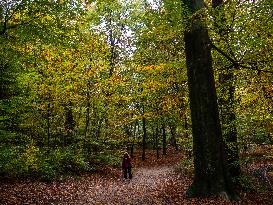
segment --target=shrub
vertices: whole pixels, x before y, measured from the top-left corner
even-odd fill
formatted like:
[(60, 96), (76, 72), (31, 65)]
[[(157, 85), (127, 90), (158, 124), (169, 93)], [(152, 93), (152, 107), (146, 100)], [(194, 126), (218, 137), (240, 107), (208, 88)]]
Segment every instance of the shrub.
[(113, 153), (107, 152), (102, 152), (100, 153), (96, 156), (94, 158), (95, 163), (97, 164), (110, 166), (115, 167), (119, 167), (121, 162), (121, 156), (120, 158), (119, 154), (115, 155)]
[(193, 160), (191, 159), (185, 159), (183, 160), (178, 164), (176, 168), (178, 172), (184, 175), (191, 177), (193, 176), (194, 167)]
[(56, 175), (57, 175), (57, 171), (52, 164), (50, 164), (44, 160), (44, 161), (41, 162), (39, 169), (40, 178), (44, 181), (53, 181), (51, 180), (55, 179)]
[(255, 185), (256, 185), (251, 176), (246, 174), (243, 174), (241, 175), (234, 180), (236, 180), (236, 184), (238, 184), (239, 185), (241, 189), (248, 191), (256, 191)]
[(50, 150), (41, 148), (32, 143), (30, 143), (24, 146), (4, 145), (0, 146), (0, 176), (4, 177), (23, 178), (30, 178), (41, 179), (46, 181), (50, 181), (61, 175), (74, 174), (78, 174), (83, 171), (88, 171), (93, 170), (102, 166), (109, 166), (116, 167), (120, 166), (121, 151), (110, 151), (103, 145), (97, 142), (96, 144), (99, 148), (100, 152), (91, 152), (87, 149), (83, 149), (81, 145), (77, 144), (66, 147), (58, 147)]
[(3, 177), (19, 177), (24, 173), (25, 173), (27, 169), (26, 164), (22, 161), (21, 154), (23, 148), (18, 146), (15, 146), (5, 145), (0, 147), (0, 175)]

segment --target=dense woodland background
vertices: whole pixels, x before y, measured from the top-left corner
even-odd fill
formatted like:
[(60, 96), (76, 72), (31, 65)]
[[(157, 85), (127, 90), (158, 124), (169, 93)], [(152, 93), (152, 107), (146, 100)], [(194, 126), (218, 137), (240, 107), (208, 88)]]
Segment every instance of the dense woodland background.
[[(5, 0), (0, 2), (0, 160), (0, 178), (30, 178), (46, 180), (53, 180), (64, 174), (77, 174), (87, 171), (97, 170), (105, 166), (119, 167), (122, 154), (127, 150), (133, 157), (135, 150), (141, 150), (144, 161), (146, 150), (153, 149), (156, 156), (166, 155), (171, 146), (185, 153), (187, 158), (177, 162), (182, 166), (193, 167), (192, 159), (199, 151), (192, 152), (193, 142), (200, 143), (206, 148), (210, 141), (193, 141), (191, 112), (197, 105), (190, 104), (189, 85), (192, 81), (187, 81), (191, 74), (189, 67), (199, 61), (189, 59), (190, 54), (204, 52), (193, 46), (197, 40), (192, 38), (190, 50), (187, 39), (195, 28), (205, 28), (208, 35), (207, 43), (203, 49), (209, 49), (214, 76), (213, 84), (217, 91), (216, 107), (219, 111), (219, 117), (225, 150), (230, 158), (235, 174), (237, 183), (247, 183), (244, 175), (235, 171), (253, 161), (271, 160), (273, 155), (273, 76), (273, 4), (271, 0), (241, 0), (219, 1), (199, 1), (194, 5), (193, 1), (170, 0), (76, 0), (72, 1), (38, 0)], [(202, 92), (204, 87), (201, 80), (192, 84)], [(255, 151), (254, 155), (245, 155), (249, 151)], [(196, 71), (194, 75), (203, 77)], [(204, 97), (197, 94), (195, 98)], [(207, 112), (200, 107), (201, 112)]]

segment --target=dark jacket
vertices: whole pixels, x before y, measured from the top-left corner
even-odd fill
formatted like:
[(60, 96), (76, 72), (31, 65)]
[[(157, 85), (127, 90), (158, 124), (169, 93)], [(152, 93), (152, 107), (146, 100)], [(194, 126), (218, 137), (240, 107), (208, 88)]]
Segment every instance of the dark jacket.
[(131, 158), (129, 157), (124, 157), (122, 163), (122, 168), (125, 169), (133, 167), (132, 166), (131, 162)]

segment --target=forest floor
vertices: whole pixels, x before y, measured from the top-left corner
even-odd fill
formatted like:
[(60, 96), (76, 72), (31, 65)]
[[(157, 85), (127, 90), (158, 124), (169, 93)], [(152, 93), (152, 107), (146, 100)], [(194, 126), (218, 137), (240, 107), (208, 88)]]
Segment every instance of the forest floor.
[(124, 181), (122, 178), (120, 169), (105, 169), (100, 172), (94, 173), (86, 173), (77, 177), (66, 177), (57, 181), (48, 183), (44, 182), (27, 180), (19, 181), (2, 181), (0, 185), (0, 205), (6, 205), (20, 204), (23, 205), (43, 204), (54, 205), (89, 205), (154, 205), (191, 204), (250, 204), (257, 205), (264, 204), (273, 205), (273, 200), (272, 191), (269, 190), (261, 191), (254, 190), (240, 193), (241, 201), (237, 202), (228, 202), (219, 197), (187, 199), (185, 193), (192, 180), (191, 176), (183, 175), (177, 171), (177, 162), (185, 157), (182, 153), (172, 151), (166, 156), (160, 156), (159, 160), (155, 159), (155, 154), (151, 152), (147, 153), (147, 160), (143, 163), (138, 155), (133, 160), (133, 179)]

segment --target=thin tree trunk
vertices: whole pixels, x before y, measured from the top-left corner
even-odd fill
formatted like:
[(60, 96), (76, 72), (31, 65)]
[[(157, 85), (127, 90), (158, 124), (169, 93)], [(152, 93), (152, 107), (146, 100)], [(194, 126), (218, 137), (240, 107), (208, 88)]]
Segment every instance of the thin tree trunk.
[(90, 105), (91, 107), (90, 98), (90, 92), (89, 90), (90, 86), (90, 82), (88, 81), (87, 89), (86, 100), (87, 101), (86, 104), (87, 109), (86, 112), (86, 116), (85, 129), (84, 134), (85, 132), (85, 140), (87, 136), (87, 135), (90, 122)]
[(158, 160), (159, 158), (159, 154), (158, 139), (158, 133), (159, 135), (158, 131), (159, 132), (158, 128), (158, 124), (156, 121), (156, 125), (154, 129), (153, 127), (153, 137), (154, 143), (153, 148), (156, 152), (156, 156)]
[(162, 143), (163, 151), (163, 155), (166, 155), (167, 153), (166, 149), (167, 151), (167, 141), (166, 130), (165, 123), (163, 123), (162, 126)]
[(110, 43), (110, 57), (109, 62), (110, 60), (110, 66), (109, 77), (112, 77), (114, 71), (115, 63), (115, 44), (114, 40), (115, 41), (113, 37), (113, 31), (114, 30), (110, 29), (110, 33), (109, 37)]
[(171, 145), (176, 148), (175, 149), (177, 152), (178, 148), (177, 142), (176, 137), (177, 139), (176, 127), (170, 123), (169, 125), (171, 134)]
[(159, 130), (158, 125), (157, 123), (155, 135), (156, 143), (156, 154), (158, 160), (159, 158), (159, 149), (158, 142), (158, 138)]
[[(194, 179), (192, 184), (187, 193), (191, 197), (215, 195), (224, 195), (230, 199), (235, 197), (235, 193), (233, 189), (231, 178), (227, 169), (227, 165), (225, 151), (222, 136), (219, 117), (215, 85), (212, 66), (212, 60), (208, 32), (204, 22), (196, 16), (189, 30), (185, 32), (184, 36), (187, 70), (189, 89), (192, 126), (193, 140), (194, 166)], [(203, 0), (191, 1), (185, 1), (192, 13), (194, 13), (205, 7)]]
[(66, 141), (69, 143), (71, 143), (72, 139), (73, 138), (71, 138), (75, 127), (75, 123), (73, 115), (72, 107), (72, 103), (70, 100), (68, 104), (65, 108), (65, 121), (66, 137)]
[(124, 129), (127, 136), (126, 149), (128, 153), (129, 153), (131, 146), (130, 147), (131, 143), (131, 140), (130, 139), (132, 135), (131, 129), (131, 125), (124, 125)]
[(50, 143), (50, 102), (48, 102), (47, 109), (47, 146), (49, 149)]
[(131, 142), (130, 153), (131, 157), (134, 157), (134, 147), (135, 141), (136, 131), (138, 124), (137, 120), (134, 124), (133, 135), (133, 141)]
[(221, 112), (221, 119), (223, 132), (223, 136), (225, 143), (225, 147), (227, 154), (227, 159), (228, 163), (229, 171), (232, 177), (235, 179), (240, 176), (241, 171), (240, 167), (239, 158), (239, 151), (237, 137), (237, 132), (235, 122), (236, 119), (234, 111), (234, 94), (235, 88), (233, 85), (233, 75), (232, 71), (227, 71), (227, 73), (224, 73), (220, 74), (219, 81), (220, 81), (221, 91), (219, 99), (220, 108)]
[(112, 15), (112, 11), (111, 10), (109, 11), (110, 17), (108, 21), (109, 36), (110, 46), (109, 64), (110, 65), (109, 76), (109, 78), (113, 76), (113, 74), (115, 67), (115, 62), (116, 58), (115, 51), (115, 38), (113, 32), (112, 17), (113, 19)]
[(143, 128), (143, 132), (142, 147), (142, 159), (144, 162), (145, 158), (146, 144), (147, 133), (146, 128), (146, 121), (145, 117), (142, 118)]
[(79, 123), (81, 118), (82, 112), (82, 110), (83, 106), (80, 106), (80, 110), (78, 114), (78, 116), (76, 120), (77, 124), (76, 122), (75, 132), (78, 133), (79, 129), (80, 123)]
[[(229, 171), (231, 176), (236, 180), (240, 176), (241, 172), (239, 160), (239, 152), (237, 136), (237, 132), (235, 123), (236, 117), (234, 109), (235, 105), (234, 100), (234, 94), (235, 90), (234, 81), (234, 75), (233, 70), (229, 69), (219, 74), (220, 89), (219, 104), (221, 116), (221, 120), (226, 152), (227, 152), (227, 159)], [(222, 37), (226, 35), (223, 26), (225, 23), (225, 17), (222, 11), (223, 0), (213, 0), (212, 5), (215, 9), (215, 28), (217, 33)]]
[(96, 130), (96, 139), (98, 140), (100, 138), (101, 134), (101, 130), (102, 126), (103, 118), (101, 119), (99, 119), (98, 124), (98, 126)]
[(153, 150), (157, 149), (156, 148), (155, 134), (155, 129), (156, 128), (152, 127), (152, 132), (153, 146)]

